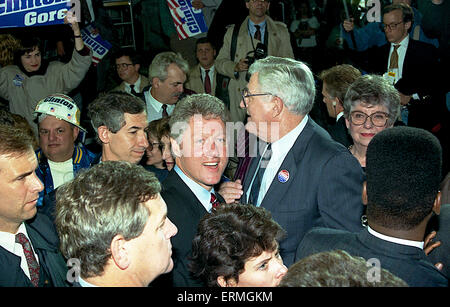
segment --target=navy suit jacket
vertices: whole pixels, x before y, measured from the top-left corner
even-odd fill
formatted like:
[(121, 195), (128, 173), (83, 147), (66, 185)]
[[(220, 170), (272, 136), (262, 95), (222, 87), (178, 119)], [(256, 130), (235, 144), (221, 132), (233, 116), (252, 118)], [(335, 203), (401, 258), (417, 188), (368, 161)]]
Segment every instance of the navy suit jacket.
[[(281, 225), (287, 232), (287, 237), (280, 242), (280, 252), (284, 262), (288, 267), (294, 262), (295, 252), (304, 235), (313, 227), (319, 226), (356, 231), (362, 230), (361, 217), (363, 213), (362, 192), (363, 173), (359, 163), (344, 146), (332, 140), (328, 133), (310, 118), (306, 125), (285, 158), (278, 171), (286, 169), (289, 173), (289, 179), (283, 184), (276, 175), (260, 205), (271, 212), (273, 219)], [(246, 203), (245, 196), (257, 167), (259, 158), (253, 159), (243, 185), (244, 192), (241, 202)]]
[[(197, 233), (197, 227), (200, 220), (204, 215), (208, 213), (204, 207), (200, 202), (195, 195), (174, 170), (171, 170), (167, 177), (162, 183), (162, 188), (161, 195), (167, 205), (167, 217), (175, 224), (178, 229), (178, 233), (171, 239), (173, 253), (172, 257), (174, 261), (174, 268), (172, 272), (161, 278), (168, 279), (172, 279), (173, 286), (181, 287), (204, 286), (201, 282), (191, 277), (188, 267), (192, 250), (192, 241)], [(223, 198), (216, 193), (219, 202), (224, 203)]]
[(329, 127), (328, 130), (329, 133), (332, 138), (343, 145), (347, 148), (351, 145), (353, 144), (353, 140), (347, 129), (344, 116), (341, 116), (338, 121)]
[(316, 253), (335, 250), (343, 250), (354, 256), (362, 257), (367, 260), (374, 257), (380, 261), (381, 268), (386, 269), (398, 277), (402, 279), (411, 287), (448, 287), (448, 281), (442, 273), (437, 270), (420, 248), (389, 242), (378, 238), (369, 233), (366, 229), (356, 233), (339, 230), (322, 228), (317, 228), (310, 231), (303, 239), (298, 248), (296, 256), (296, 261)]

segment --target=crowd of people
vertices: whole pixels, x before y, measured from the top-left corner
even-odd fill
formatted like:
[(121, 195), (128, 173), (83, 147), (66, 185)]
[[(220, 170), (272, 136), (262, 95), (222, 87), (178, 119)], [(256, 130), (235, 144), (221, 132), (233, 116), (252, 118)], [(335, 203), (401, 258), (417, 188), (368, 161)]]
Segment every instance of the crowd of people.
[[(328, 24), (331, 4), (326, 1), (293, 1), (241, 0), (231, 27), (219, 26), (231, 2), (196, 0), (191, 5), (203, 10), (210, 30), (198, 38), (170, 44), (169, 48), (155, 54), (146, 38), (143, 50), (113, 47), (101, 65), (92, 65), (92, 51), (84, 44), (80, 29), (91, 23), (68, 12), (61, 33), (71, 30), (73, 52), (67, 57), (69, 43), (57, 39), (57, 52), (67, 58), (48, 61), (44, 46), (35, 35), (0, 34), (0, 94), (3, 104), (0, 116), (0, 286), (69, 287), (119, 286), (186, 287), (353, 287), (448, 287), (449, 259), (449, 109), (445, 96), (449, 88), (438, 72), (448, 66), (446, 29), (428, 26), (429, 14), (406, 0), (383, 4), (380, 20), (362, 24), (350, 3), (351, 14), (334, 25)], [(95, 30), (111, 39), (101, 1), (89, 1), (98, 26)], [(425, 7), (435, 15), (450, 2), (432, 0)], [(282, 2), (294, 11), (280, 19), (275, 9)], [(106, 71), (114, 71), (117, 81), (108, 83), (111, 77)], [(333, 40), (333, 30), (341, 33)], [(142, 0), (143, 9), (151, 2)]]

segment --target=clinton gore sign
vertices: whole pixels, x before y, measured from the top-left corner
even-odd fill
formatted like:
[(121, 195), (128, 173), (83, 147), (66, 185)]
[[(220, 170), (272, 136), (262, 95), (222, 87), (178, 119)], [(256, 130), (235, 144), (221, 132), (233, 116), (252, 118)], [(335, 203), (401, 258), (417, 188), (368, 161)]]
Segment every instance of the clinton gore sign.
[(70, 9), (75, 10), (75, 16), (81, 16), (76, 14), (79, 10), (80, 5), (78, 0), (0, 0), (0, 28), (24, 27), (33, 26), (39, 26), (61, 24), (63, 23), (66, 11)]

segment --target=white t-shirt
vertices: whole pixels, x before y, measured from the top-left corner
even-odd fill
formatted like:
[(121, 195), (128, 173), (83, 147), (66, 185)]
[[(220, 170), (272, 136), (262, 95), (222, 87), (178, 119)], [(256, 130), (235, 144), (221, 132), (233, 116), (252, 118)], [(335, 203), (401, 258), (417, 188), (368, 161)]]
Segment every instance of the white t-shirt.
[[(310, 18), (301, 19), (297, 19), (292, 22), (290, 27), (290, 31), (293, 33), (295, 32), (301, 23), (307, 23), (308, 26), (313, 29), (318, 29), (320, 25), (316, 17), (314, 16)], [(316, 37), (317, 36), (313, 35), (308, 38), (303, 38), (296, 39), (298, 48), (299, 47), (313, 47), (317, 46)]]
[(67, 182), (72, 180), (74, 177), (73, 170), (73, 166), (72, 157), (68, 160), (63, 162), (55, 162), (48, 160), (48, 162), (50, 169), (53, 181), (54, 187), (54, 189), (58, 188), (61, 185)]

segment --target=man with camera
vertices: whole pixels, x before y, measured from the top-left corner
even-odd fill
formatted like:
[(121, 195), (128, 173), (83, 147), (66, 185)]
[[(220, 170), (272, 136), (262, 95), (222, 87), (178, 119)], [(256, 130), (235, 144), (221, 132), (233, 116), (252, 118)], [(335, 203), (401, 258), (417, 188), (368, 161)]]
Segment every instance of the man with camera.
[(263, 58), (269, 55), (284, 57), (294, 58), (288, 30), (285, 24), (281, 22), (275, 21), (265, 14), (270, 6), (270, 0), (245, 0), (249, 15), (241, 24), (232, 25), (228, 28), (224, 38), (224, 43), (216, 60), (215, 66), (218, 72), (230, 78), (228, 89), (230, 101), (229, 109), (230, 115), (230, 120), (234, 122), (244, 122), (246, 118), (246, 112), (239, 107), (241, 97), (241, 93), (247, 85), (248, 79), (247, 72), (249, 67), (255, 60)]

